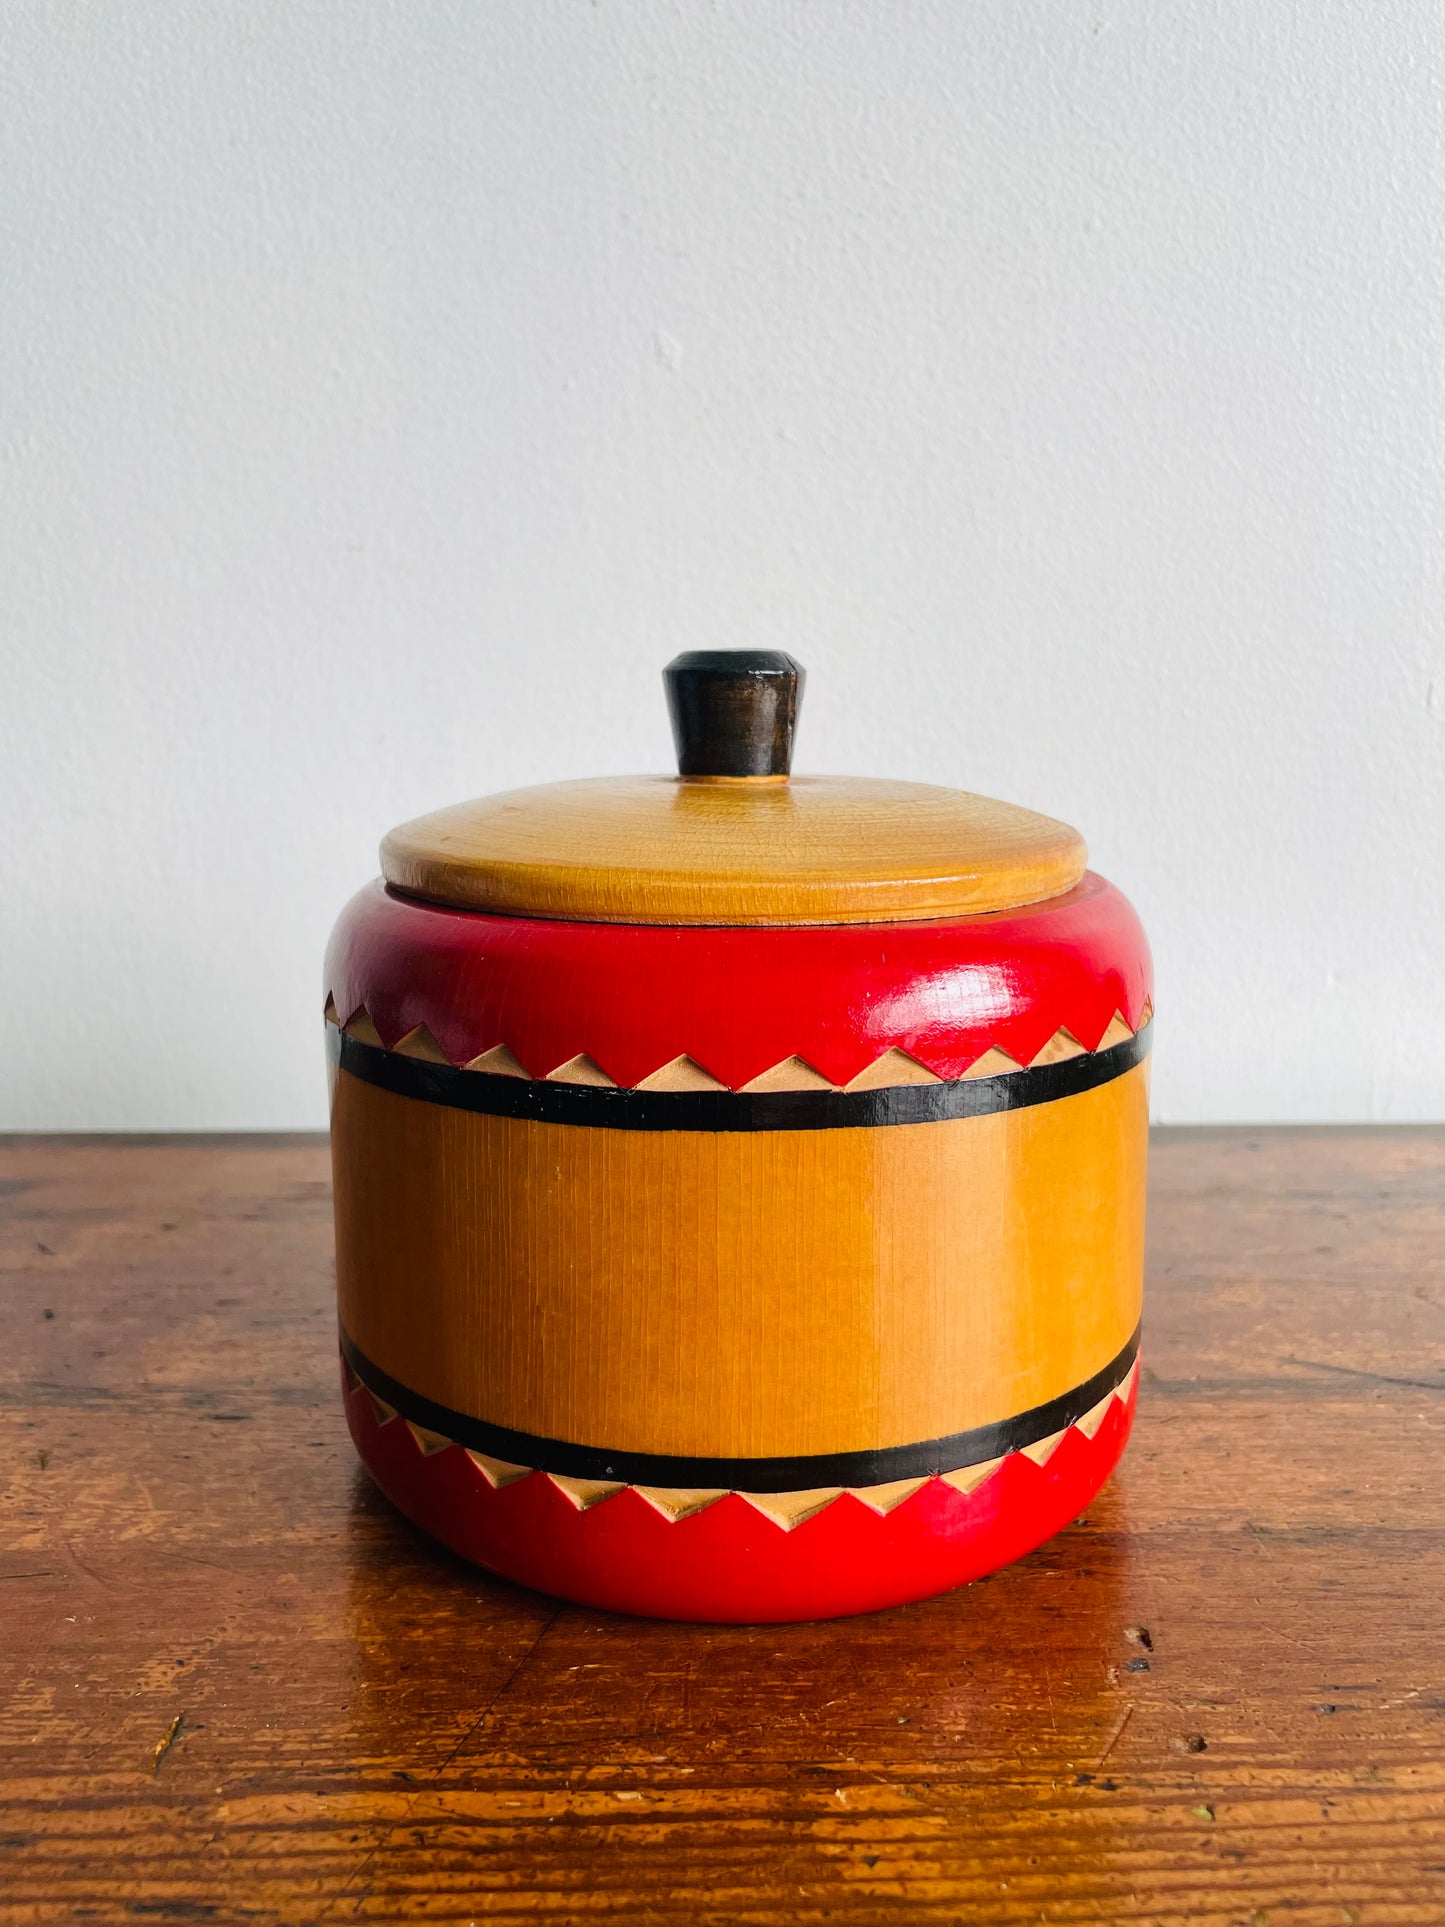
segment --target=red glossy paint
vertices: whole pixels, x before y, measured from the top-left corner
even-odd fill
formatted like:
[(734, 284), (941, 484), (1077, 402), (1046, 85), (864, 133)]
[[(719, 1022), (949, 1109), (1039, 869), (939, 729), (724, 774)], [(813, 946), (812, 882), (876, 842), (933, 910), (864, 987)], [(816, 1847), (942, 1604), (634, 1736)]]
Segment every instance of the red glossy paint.
[(711, 1622), (766, 1623), (852, 1615), (926, 1598), (991, 1572), (1031, 1551), (1083, 1512), (1117, 1462), (1133, 1422), (1137, 1376), (1126, 1400), (1116, 1399), (1093, 1439), (1072, 1427), (1042, 1468), (1021, 1453), (1009, 1456), (991, 1478), (967, 1497), (935, 1478), (884, 1518), (847, 1492), (813, 1517), (787, 1532), (734, 1493), (680, 1522), (669, 1521), (630, 1487), (583, 1512), (540, 1471), (496, 1490), (459, 1446), (425, 1455), (400, 1417), (380, 1425), (365, 1390), (345, 1392), (348, 1421), (358, 1451), (384, 1492), (416, 1524), (465, 1558), (505, 1578), (579, 1603), (642, 1616)]
[(327, 954), (326, 985), (343, 1023), (364, 1005), (388, 1047), (423, 1023), (455, 1064), (504, 1043), (535, 1078), (584, 1053), (619, 1085), (630, 1086), (684, 1053), (732, 1089), (797, 1053), (834, 1084), (844, 1085), (895, 1046), (943, 1078), (958, 1078), (992, 1045), (1027, 1064), (1062, 1024), (1088, 1049), (1094, 1048), (1117, 1010), (1136, 1029), (1153, 991), (1149, 948), (1138, 920), (1122, 893), (1093, 873), (1063, 896), (1016, 911), (962, 920), (878, 926), (735, 928), (588, 924), (494, 916), (427, 905), (397, 896), (377, 881), (363, 889), (343, 911)]

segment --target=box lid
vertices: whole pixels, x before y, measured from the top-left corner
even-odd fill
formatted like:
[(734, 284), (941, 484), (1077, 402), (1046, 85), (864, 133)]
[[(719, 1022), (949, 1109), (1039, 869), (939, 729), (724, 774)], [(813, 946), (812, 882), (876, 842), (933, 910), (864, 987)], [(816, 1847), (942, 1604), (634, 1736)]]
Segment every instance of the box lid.
[(782, 652), (715, 652), (681, 654), (664, 671), (679, 762), (679, 775), (593, 778), (518, 789), (451, 806), (397, 827), (381, 844), (382, 876), (397, 891), (457, 908), (589, 922), (696, 925), (862, 924), (969, 916), (1011, 909), (1062, 894), (1081, 880), (1088, 856), (1081, 836), (1064, 823), (1008, 803), (943, 786), (857, 777), (791, 776), (792, 742), (805, 672)]

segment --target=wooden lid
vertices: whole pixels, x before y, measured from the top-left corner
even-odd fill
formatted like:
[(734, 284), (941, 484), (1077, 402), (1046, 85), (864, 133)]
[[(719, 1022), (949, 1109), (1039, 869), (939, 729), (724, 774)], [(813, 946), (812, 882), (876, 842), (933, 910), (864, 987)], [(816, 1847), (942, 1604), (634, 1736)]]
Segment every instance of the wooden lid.
[(1010, 909), (1063, 893), (1084, 875), (1087, 851), (1076, 831), (1050, 818), (988, 798), (939, 786), (863, 778), (789, 777), (793, 727), (804, 673), (789, 657), (771, 653), (697, 652), (677, 658), (665, 672), (682, 775), (585, 779), (506, 792), (437, 811), (391, 831), (380, 851), (385, 881), (408, 894), (460, 908), (576, 921), (692, 925), (860, 924), (967, 916)]

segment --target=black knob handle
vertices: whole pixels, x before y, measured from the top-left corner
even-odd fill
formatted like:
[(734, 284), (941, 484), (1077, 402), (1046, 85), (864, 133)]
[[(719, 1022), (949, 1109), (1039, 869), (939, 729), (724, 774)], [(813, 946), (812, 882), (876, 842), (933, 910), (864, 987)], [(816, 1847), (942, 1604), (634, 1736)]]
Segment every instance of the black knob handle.
[(691, 651), (678, 655), (663, 671), (680, 774), (684, 776), (786, 777), (790, 771), (794, 731), (805, 678), (804, 668), (786, 653), (771, 651)]

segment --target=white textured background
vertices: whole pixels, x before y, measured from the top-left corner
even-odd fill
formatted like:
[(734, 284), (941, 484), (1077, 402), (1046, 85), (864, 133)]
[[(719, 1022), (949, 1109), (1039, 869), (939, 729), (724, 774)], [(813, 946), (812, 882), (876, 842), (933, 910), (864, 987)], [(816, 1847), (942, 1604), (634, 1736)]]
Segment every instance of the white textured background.
[(1075, 821), (1152, 931), (1161, 991), (1155, 1099), (1165, 1120), (1398, 1119), (1445, 1117), (1445, 163), (1445, 28), (1436, 0), (1347, 5), (793, 0), (440, 0), (94, 4), (9, 5), (0, 24), (0, 554), (3, 1125), (42, 1128), (307, 1126), (324, 1121), (318, 963), (329, 924), (392, 822), (462, 795), (567, 774), (669, 766), (659, 666), (682, 646), (786, 646), (809, 666), (799, 767), (911, 775), (1000, 793)]

